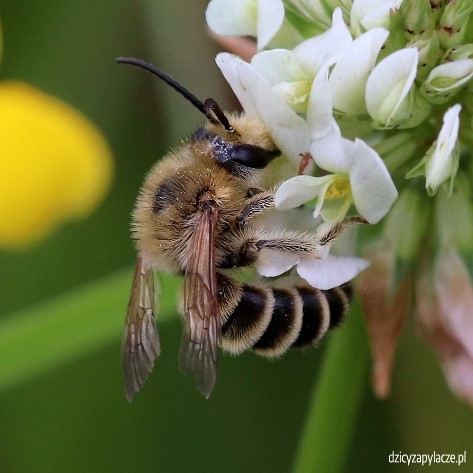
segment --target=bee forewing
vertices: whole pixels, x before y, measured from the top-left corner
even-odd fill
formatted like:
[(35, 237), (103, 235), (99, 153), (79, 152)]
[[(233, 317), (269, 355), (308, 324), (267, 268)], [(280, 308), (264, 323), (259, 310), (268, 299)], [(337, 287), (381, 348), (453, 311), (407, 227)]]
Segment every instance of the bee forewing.
[(210, 206), (197, 214), (195, 219), (193, 237), (190, 242), (190, 259), (185, 273), (184, 296), (184, 308), (185, 316), (184, 327), (179, 356), (180, 369), (185, 373), (194, 373), (197, 386), (207, 399), (210, 395), (216, 382), (217, 372), (217, 355), (221, 337), (221, 322), (218, 316), (215, 250), (215, 233), (217, 217), (217, 212), (215, 206)]
[(123, 366), (125, 378), (125, 391), (127, 399), (130, 403), (134, 396), (138, 392), (153, 368), (155, 359), (160, 355), (160, 344), (154, 316), (155, 306), (154, 274), (152, 270), (144, 266), (143, 259), (139, 257), (136, 264), (130, 299), (128, 306), (123, 341)]

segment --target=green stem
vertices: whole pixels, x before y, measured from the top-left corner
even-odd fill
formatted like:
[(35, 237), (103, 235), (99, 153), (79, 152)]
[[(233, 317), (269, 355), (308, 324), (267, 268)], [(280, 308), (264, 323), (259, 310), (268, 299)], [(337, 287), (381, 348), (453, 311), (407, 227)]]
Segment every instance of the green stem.
[(363, 315), (359, 303), (355, 302), (352, 307), (343, 326), (330, 336), (319, 378), (315, 384), (305, 424), (301, 435), (294, 466), (293, 473), (311, 473), (315, 472), (334, 473), (341, 472), (344, 466), (366, 385), (370, 356), (363, 320)]
[[(3, 317), (0, 321), (0, 358), (2, 365), (0, 372), (0, 391), (19, 384), (66, 364), (72, 360), (108, 344), (118, 341), (121, 337), (133, 273), (129, 268), (83, 288), (76, 289), (51, 300)], [(170, 297), (162, 297), (158, 323), (169, 320), (176, 311), (174, 294), (177, 290), (178, 279), (164, 276), (163, 286)]]

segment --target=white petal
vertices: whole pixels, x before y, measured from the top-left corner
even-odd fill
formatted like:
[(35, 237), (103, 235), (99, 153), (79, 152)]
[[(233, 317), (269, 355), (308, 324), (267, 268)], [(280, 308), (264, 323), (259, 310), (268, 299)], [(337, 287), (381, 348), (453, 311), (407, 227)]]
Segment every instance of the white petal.
[(334, 178), (334, 175), (329, 175), (330, 180), (327, 180), (326, 182), (320, 189), (317, 196), (317, 200), (314, 209), (313, 213), (313, 217), (316, 218), (321, 214), (322, 207), (324, 203), (325, 199), (325, 195)]
[(274, 86), (273, 85), (273, 90), (276, 94), (279, 97), (297, 113), (302, 113), (306, 112), (308, 99), (310, 92), (310, 87), (311, 83), (307, 81), (298, 81), (296, 82), (281, 82)]
[(310, 128), (311, 140), (317, 140), (322, 138), (331, 133), (335, 127), (340, 135), (339, 128), (332, 114), (332, 103), (328, 80), (328, 66), (324, 66), (317, 74), (312, 85), (307, 114), (307, 122)]
[(368, 261), (361, 258), (353, 257), (345, 257), (329, 255), (324, 259), (308, 258), (301, 259), (297, 266), (297, 273), (312, 286), (320, 289), (327, 290), (344, 284), (352, 279), (369, 265)]
[(335, 65), (330, 75), (329, 84), (334, 108), (348, 114), (361, 114), (365, 109), (365, 100), (364, 98), (366, 82), (369, 74), (373, 68), (377, 57), (381, 48), (389, 34), (388, 31), (382, 28), (377, 28), (369, 31), (353, 41), (342, 57)]
[(364, 30), (369, 30), (378, 27), (389, 27), (389, 12), (393, 9), (398, 8), (402, 2), (402, 0), (354, 0), (350, 13), (350, 23), (352, 30), (357, 35), (361, 34)]
[(345, 172), (349, 169), (349, 164), (346, 159), (345, 146), (345, 140), (341, 135), (340, 129), (332, 114), (332, 103), (328, 80), (328, 65), (325, 65), (319, 72), (316, 77), (312, 86), (307, 112), (307, 122), (309, 126), (311, 137), (311, 142), (310, 151), (317, 165), (323, 169), (333, 172)]
[(465, 59), (463, 60), (455, 61), (442, 64), (432, 69), (426, 81), (425, 88), (441, 93), (453, 90), (462, 86), (473, 78), (473, 59)]
[(377, 153), (365, 143), (362, 140), (356, 139), (353, 148), (353, 155), (352, 166), (349, 173), (350, 177), (350, 185), (355, 206), (360, 214), (371, 224), (376, 223), (384, 217), (391, 207), (397, 198), (398, 194), (390, 175), (384, 163)]
[(330, 134), (319, 140), (311, 142), (310, 152), (313, 157), (316, 164), (323, 169), (335, 173), (347, 173), (351, 163), (351, 153), (346, 152), (347, 145), (353, 142), (340, 136), (338, 126)]
[[(245, 62), (238, 58), (238, 57), (228, 53), (218, 53), (215, 60), (222, 73), (234, 92), (246, 114), (253, 116), (258, 116), (255, 104), (253, 102), (252, 96), (251, 92), (246, 85), (246, 81), (242, 80), (242, 68), (246, 71)], [(267, 83), (261, 92), (266, 92), (271, 87)]]
[(263, 231), (270, 235), (276, 230), (287, 231), (313, 233), (314, 228), (317, 224), (312, 215), (312, 210), (308, 207), (299, 207), (286, 210), (276, 209), (278, 210), (269, 210), (258, 216), (258, 223)]
[(343, 219), (346, 215), (352, 203), (352, 199), (350, 195), (348, 195), (343, 198), (338, 199), (326, 200), (325, 199), (323, 207), (320, 212), (320, 213), (324, 221), (330, 223), (334, 223), (339, 221)]
[(283, 49), (275, 49), (264, 51), (257, 54), (251, 59), (251, 64), (256, 70), (262, 74), (271, 86), (281, 82), (291, 82), (301, 80), (313, 80), (313, 78), (302, 69), (300, 62), (296, 55), (291, 51)]
[(443, 124), (439, 134), (433, 155), (427, 159), (425, 167), (426, 179), (426, 186), (433, 191), (451, 175), (454, 169), (453, 151), (457, 143), (459, 128), (459, 114), (461, 110), (461, 105), (457, 104), (446, 111), (443, 118)]
[(268, 128), (274, 141), (283, 154), (296, 163), (300, 163), (300, 154), (306, 152), (309, 148), (309, 135), (307, 123), (299, 116), (282, 100), (278, 97), (264, 78), (254, 67), (235, 56), (227, 53), (221, 53), (216, 56), (216, 61), (223, 74), (237, 96), (242, 106), (247, 114), (259, 117)]
[(256, 36), (257, 32), (257, 0), (233, 0), (230, 7), (228, 0), (211, 0), (208, 5), (206, 12), (206, 20), (210, 29), (217, 34), (228, 36), (241, 36), (245, 35)]
[(369, 76), (366, 85), (365, 99), (368, 113), (378, 122), (389, 126), (391, 118), (397, 111), (406, 97), (414, 81), (416, 75), (418, 59), (418, 50), (415, 48), (406, 48), (395, 52), (383, 59), (373, 70)]
[(352, 41), (351, 35), (346, 25), (343, 20), (342, 13), (340, 8), (336, 8), (333, 13), (332, 26), (326, 32), (316, 36), (303, 42), (293, 50), (294, 52), (306, 66), (308, 71), (312, 71), (313, 76), (317, 73), (324, 64), (328, 63), (329, 65), (334, 63), (339, 54), (346, 50)]
[(298, 207), (304, 203), (315, 198), (319, 193), (321, 189), (328, 187), (333, 179), (333, 176), (316, 177), (304, 175), (296, 176), (282, 183), (277, 190), (274, 199), (275, 207), (279, 209), (288, 209)]
[(313, 78), (304, 71), (297, 56), (291, 51), (283, 49), (275, 49), (261, 52), (255, 55), (251, 61), (251, 65), (265, 77), (277, 95), (290, 105), (293, 110), (297, 112), (305, 112)]
[(257, 25), (257, 47), (259, 51), (266, 46), (279, 30), (284, 20), (285, 12), (283, 4), (281, 0), (258, 0)]
[(293, 267), (299, 261), (299, 257), (292, 254), (283, 252), (266, 249), (260, 250), (256, 266), (257, 272), (264, 277), (275, 277), (284, 273)]

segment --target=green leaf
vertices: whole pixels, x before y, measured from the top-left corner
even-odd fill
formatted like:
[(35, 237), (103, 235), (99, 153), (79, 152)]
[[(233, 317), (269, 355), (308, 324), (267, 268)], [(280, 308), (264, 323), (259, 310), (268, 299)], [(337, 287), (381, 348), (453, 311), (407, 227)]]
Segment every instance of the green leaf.
[(301, 436), (295, 462), (294, 473), (312, 473), (316, 471), (334, 473), (343, 471), (353, 432), (355, 428), (363, 396), (366, 390), (370, 355), (363, 320), (363, 314), (359, 303), (354, 303), (346, 317), (345, 324), (332, 335), (326, 352), (320, 374), (313, 391), (312, 399)]
[[(41, 303), (0, 319), (0, 358), (2, 362), (0, 373), (0, 391), (14, 386), (64, 365), (85, 354), (120, 339), (123, 329), (124, 319), (130, 291), (133, 271), (125, 270), (90, 285), (65, 294), (47, 302)], [(175, 313), (175, 296), (178, 285), (178, 278), (165, 276), (162, 285), (169, 297), (162, 297), (158, 323), (172, 319)], [(121, 355), (117, 352), (117, 364)]]

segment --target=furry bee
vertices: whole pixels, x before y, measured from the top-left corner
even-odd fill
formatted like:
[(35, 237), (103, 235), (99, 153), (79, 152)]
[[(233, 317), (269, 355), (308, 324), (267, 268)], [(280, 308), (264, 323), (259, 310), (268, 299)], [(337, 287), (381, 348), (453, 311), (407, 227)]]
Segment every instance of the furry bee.
[(136, 58), (117, 58), (117, 62), (141, 67), (162, 79), (187, 99), (207, 117), (208, 122), (196, 131), (190, 140), (168, 154), (151, 169), (139, 194), (133, 216), (133, 234), (138, 250), (138, 256), (127, 313), (123, 345), (123, 358), (126, 397), (130, 401), (139, 390), (151, 371), (160, 350), (154, 315), (154, 270), (184, 275), (184, 290), (183, 303), (184, 325), (179, 357), (180, 369), (186, 373), (193, 373), (199, 389), (208, 399), (216, 383), (218, 348), (237, 354), (249, 348), (264, 356), (277, 357), (290, 348), (316, 344), (328, 330), (341, 321), (349, 306), (351, 290), (348, 284), (329, 290), (316, 289), (299, 278), (288, 285), (280, 281), (250, 284), (239, 282), (227, 273), (233, 268), (253, 267), (263, 251), (315, 257), (356, 218), (345, 219), (317, 238), (312, 234), (261, 228), (254, 223), (257, 216), (274, 207), (274, 191), (260, 186), (267, 165), (280, 154), (267, 129), (260, 120), (248, 116), (224, 113), (212, 98), (202, 102), (169, 76), (150, 64)]

